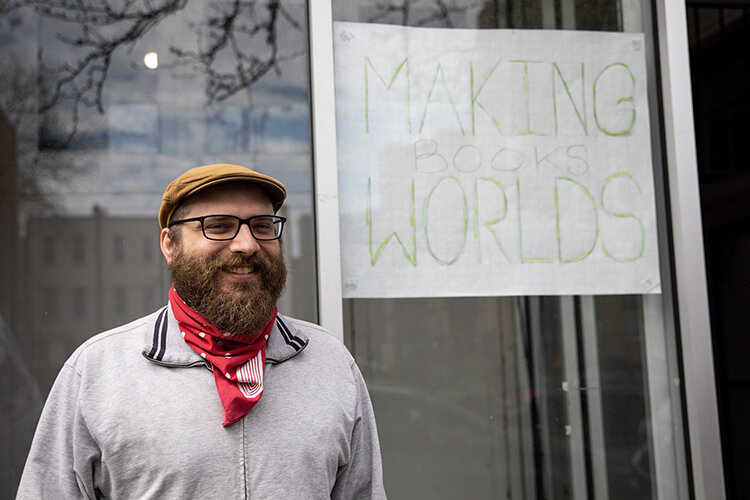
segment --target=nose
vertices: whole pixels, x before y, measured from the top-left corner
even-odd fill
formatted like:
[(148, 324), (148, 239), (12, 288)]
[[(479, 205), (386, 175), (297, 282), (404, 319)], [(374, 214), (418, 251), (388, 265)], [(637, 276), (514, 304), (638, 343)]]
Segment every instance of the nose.
[(247, 223), (240, 225), (239, 231), (235, 238), (231, 241), (229, 249), (234, 253), (254, 254), (260, 247), (259, 243), (252, 235), (249, 227)]

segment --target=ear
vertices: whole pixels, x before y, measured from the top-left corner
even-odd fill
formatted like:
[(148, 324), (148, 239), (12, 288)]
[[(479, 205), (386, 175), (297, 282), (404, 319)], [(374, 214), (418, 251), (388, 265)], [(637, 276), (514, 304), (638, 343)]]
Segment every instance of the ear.
[(176, 249), (177, 243), (174, 242), (170, 236), (170, 232), (169, 228), (162, 228), (160, 235), (160, 247), (163, 255), (164, 255), (167, 265), (171, 265), (173, 258)]

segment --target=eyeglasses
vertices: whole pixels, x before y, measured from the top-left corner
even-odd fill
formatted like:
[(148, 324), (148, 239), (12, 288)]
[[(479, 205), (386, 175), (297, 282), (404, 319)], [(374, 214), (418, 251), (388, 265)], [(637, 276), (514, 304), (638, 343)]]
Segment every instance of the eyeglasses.
[(280, 238), (282, 233), (284, 224), (287, 219), (284, 217), (272, 215), (262, 215), (254, 216), (244, 219), (231, 215), (209, 215), (199, 217), (183, 219), (170, 222), (168, 227), (187, 222), (200, 221), (204, 237), (210, 240), (221, 241), (231, 240), (235, 238), (239, 232), (240, 228), (243, 224), (247, 224), (251, 234), (257, 241), (271, 241)]

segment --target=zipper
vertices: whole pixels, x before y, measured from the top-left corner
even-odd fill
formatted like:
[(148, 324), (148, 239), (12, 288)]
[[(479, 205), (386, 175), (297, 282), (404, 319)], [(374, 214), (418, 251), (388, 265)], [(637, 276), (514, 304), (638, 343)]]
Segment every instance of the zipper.
[(245, 420), (244, 416), (241, 420), (242, 427), (241, 425), (240, 453), (240, 464), (241, 486), (243, 494), (243, 498), (246, 500), (249, 498), (248, 494), (247, 477), (246, 456), (245, 443), (246, 439), (245, 426)]

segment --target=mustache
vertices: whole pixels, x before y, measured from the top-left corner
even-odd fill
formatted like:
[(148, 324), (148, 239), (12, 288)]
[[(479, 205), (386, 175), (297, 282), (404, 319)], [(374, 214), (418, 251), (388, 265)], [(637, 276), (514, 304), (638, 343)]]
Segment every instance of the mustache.
[(254, 267), (258, 271), (265, 271), (270, 267), (270, 263), (268, 261), (257, 254), (251, 255), (233, 255), (226, 257), (212, 256), (206, 264), (212, 271), (227, 271), (236, 267)]

